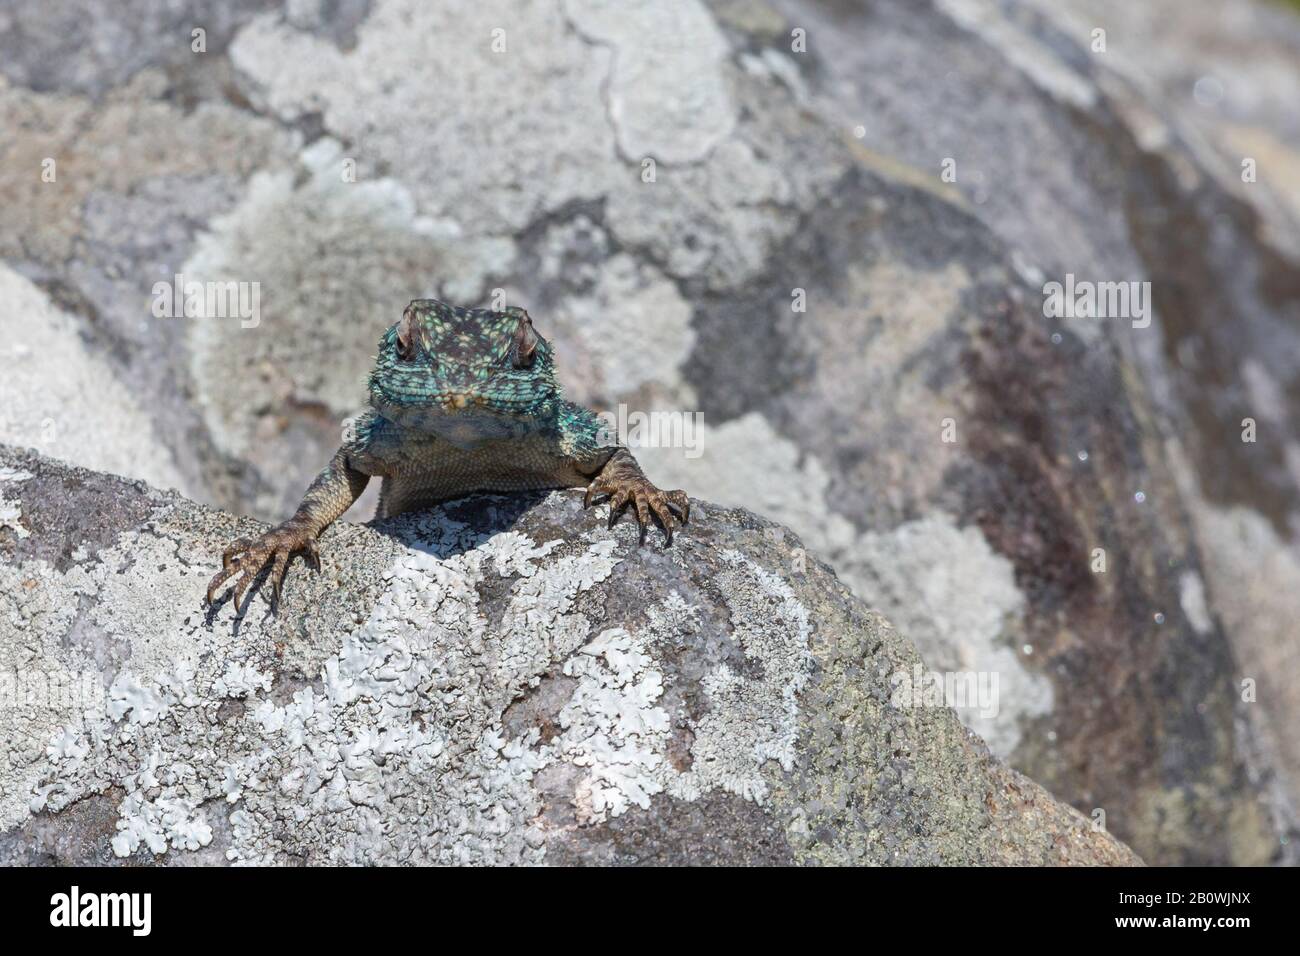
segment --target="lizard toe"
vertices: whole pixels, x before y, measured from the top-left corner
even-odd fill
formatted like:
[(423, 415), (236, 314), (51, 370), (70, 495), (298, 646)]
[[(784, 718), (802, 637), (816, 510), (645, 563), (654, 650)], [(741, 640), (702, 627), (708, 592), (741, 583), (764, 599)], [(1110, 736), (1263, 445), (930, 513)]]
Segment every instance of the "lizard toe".
[(681, 523), (685, 525), (689, 523), (690, 502), (689, 497), (684, 490), (677, 489), (665, 493), (664, 497), (668, 505), (675, 510), (680, 517)]
[(637, 520), (639, 525), (639, 545), (644, 545), (650, 520), (650, 508), (647, 494), (642, 489), (638, 489), (633, 495)]
[(620, 488), (612, 493), (609, 504), (610, 509), (608, 527), (613, 528), (618, 519), (631, 501), (632, 494), (630, 490)]
[(232, 566), (227, 563), (222, 570), (215, 575), (210, 582), (207, 588), (206, 595), (206, 604), (211, 605), (216, 602), (216, 593), (224, 584), (229, 579), (240, 572), (238, 566)]
[(601, 477), (597, 477), (588, 484), (584, 497), (583, 505), (584, 509), (590, 507), (595, 500), (604, 496), (611, 495), (612, 491), (611, 483), (607, 480)]
[(588, 486), (588, 497), (594, 497), (602, 493), (608, 493), (610, 510), (608, 527), (613, 528), (624, 510), (632, 505), (639, 527), (639, 543), (644, 544), (652, 523), (664, 532), (665, 546), (672, 544), (676, 527), (688, 523), (690, 501), (685, 492), (679, 489), (664, 492), (638, 472), (630, 473), (625, 472), (599, 476)]
[(233, 606), (236, 615), (240, 614), (240, 609), (243, 603), (243, 599), (248, 588), (256, 575), (256, 571), (250, 568), (241, 574), (236, 584), (234, 593)]
[(270, 578), (273, 594), (273, 607), (278, 608), (282, 592), (282, 585), (291, 552), (285, 548), (276, 552), (270, 574)]
[(650, 497), (650, 507), (656, 521), (664, 532), (666, 546), (671, 545), (673, 540), (673, 531), (674, 519), (666, 496), (661, 493)]
[(237, 614), (250, 587), (269, 564), (269, 577), (273, 594), (272, 607), (278, 606), (288, 562), (294, 553), (302, 551), (318, 570), (320, 566), (319, 555), (315, 537), (306, 527), (289, 522), (266, 532), (254, 540), (240, 538), (223, 551), (223, 568), (211, 581), (207, 590), (208, 605), (215, 603), (218, 592), (231, 578), (235, 578), (233, 604)]

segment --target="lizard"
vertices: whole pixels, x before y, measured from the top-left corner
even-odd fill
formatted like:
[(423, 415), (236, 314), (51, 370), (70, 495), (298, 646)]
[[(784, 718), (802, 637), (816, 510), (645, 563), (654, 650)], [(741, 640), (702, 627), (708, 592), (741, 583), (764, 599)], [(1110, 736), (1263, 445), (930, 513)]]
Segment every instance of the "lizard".
[(222, 569), (212, 578), (205, 596), (210, 607), (224, 586), (233, 587), (236, 613), (250, 584), (268, 568), (276, 608), (289, 560), (302, 553), (310, 566), (320, 572), (319, 535), (358, 499), (372, 477), (382, 479), (377, 517), (384, 518), (476, 492), (502, 493), (585, 486), (584, 508), (608, 499), (610, 528), (629, 507), (634, 508), (642, 545), (652, 518), (663, 531), (666, 546), (672, 543), (674, 522), (688, 523), (690, 500), (683, 490), (663, 491), (649, 481), (629, 450), (612, 437), (595, 411), (565, 400), (557, 377), (553, 345), (536, 331), (527, 310), (515, 305), (499, 310), (456, 307), (435, 299), (415, 299), (381, 338), (368, 384), (369, 404), (345, 432), (342, 444), (308, 488), (293, 516), (257, 537), (235, 539), (222, 553)]

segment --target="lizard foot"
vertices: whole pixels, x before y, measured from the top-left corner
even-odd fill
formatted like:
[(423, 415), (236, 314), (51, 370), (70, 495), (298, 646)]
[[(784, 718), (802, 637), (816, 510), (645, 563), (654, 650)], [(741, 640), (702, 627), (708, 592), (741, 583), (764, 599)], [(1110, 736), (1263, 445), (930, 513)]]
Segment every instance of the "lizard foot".
[(278, 606), (283, 580), (290, 557), (297, 552), (304, 552), (315, 570), (321, 570), (315, 535), (291, 522), (287, 522), (254, 539), (240, 538), (233, 542), (223, 551), (222, 560), (223, 568), (210, 582), (206, 595), (208, 605), (215, 603), (216, 594), (226, 581), (236, 575), (234, 598), (234, 606), (237, 614), (247, 588), (267, 565), (271, 564), (270, 579), (274, 595), (274, 606)]
[(609, 527), (613, 527), (621, 513), (630, 505), (634, 506), (640, 529), (640, 543), (644, 543), (651, 518), (663, 529), (666, 545), (671, 545), (673, 538), (674, 521), (679, 520), (682, 525), (688, 524), (690, 507), (688, 495), (682, 490), (663, 491), (641, 475), (608, 476), (599, 475), (588, 485), (584, 499), (584, 508), (590, 506), (596, 498), (608, 497), (610, 506)]

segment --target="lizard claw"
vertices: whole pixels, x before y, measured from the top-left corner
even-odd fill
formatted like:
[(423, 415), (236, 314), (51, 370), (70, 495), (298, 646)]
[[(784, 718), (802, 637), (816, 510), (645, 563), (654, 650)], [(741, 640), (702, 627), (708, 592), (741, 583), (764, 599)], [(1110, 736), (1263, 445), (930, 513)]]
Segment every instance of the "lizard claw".
[(251, 545), (250, 539), (241, 537), (233, 542), (223, 551), (222, 558), (222, 564), (223, 570), (229, 569), (235, 555), (240, 552), (248, 549)]
[(584, 508), (590, 506), (597, 498), (608, 497), (610, 509), (608, 525), (611, 529), (630, 504), (634, 508), (640, 529), (639, 543), (643, 545), (652, 519), (664, 532), (666, 545), (672, 544), (675, 521), (685, 525), (689, 518), (689, 498), (683, 490), (663, 491), (642, 476), (601, 476), (596, 477), (589, 485), (584, 496)]
[(255, 539), (239, 538), (225, 549), (222, 556), (223, 569), (214, 576), (207, 588), (206, 599), (209, 606), (216, 603), (218, 593), (228, 580), (235, 577), (234, 592), (234, 609), (238, 612), (248, 589), (265, 567), (270, 566), (269, 578), (273, 593), (273, 607), (278, 607), (283, 581), (289, 560), (294, 553), (303, 551), (319, 571), (319, 555), (314, 534), (288, 521)]
[(618, 519), (626, 508), (632, 497), (630, 490), (621, 488), (613, 491), (609, 501), (609, 515), (607, 527), (613, 528)]

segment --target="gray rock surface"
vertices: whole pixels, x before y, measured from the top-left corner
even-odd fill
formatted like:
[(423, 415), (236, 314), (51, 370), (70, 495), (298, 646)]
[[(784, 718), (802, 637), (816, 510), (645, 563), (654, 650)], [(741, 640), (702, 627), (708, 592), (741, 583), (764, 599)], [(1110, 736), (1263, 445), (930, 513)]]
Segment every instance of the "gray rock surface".
[(278, 617), (257, 596), (238, 619), (228, 605), (201, 610), (202, 591), (224, 541), (257, 525), (128, 481), (0, 447), (0, 674), (8, 685), (0, 719), (0, 863), (619, 863), (1133, 864), (1133, 852), (996, 758), (949, 708), (900, 701), (893, 676), (920, 664), (911, 644), (857, 599), (787, 531), (746, 511), (699, 504), (672, 549), (641, 547), (627, 524), (610, 531), (573, 491), (513, 499), (483, 496), (371, 526), (338, 524), (325, 536), (320, 576), (295, 563)]
[[(788, 524), (864, 601), (904, 627), (932, 668), (998, 675), (1002, 702), (996, 714), (961, 713), (999, 754), (1159, 863), (1294, 863), (1300, 842), (1300, 693), (1297, 689), (1300, 550), (1299, 324), (1300, 17), (1268, 2), (912, 0), (677, 0), (626, 7), (603, 0), (274, 2), (136, 4), (62, 0), (0, 9), (0, 127), (22, 131), (0, 143), (0, 243), (3, 326), (22, 337), (29, 314), (64, 316), (79, 345), (25, 351), (23, 375), (0, 381), (0, 408), (47, 410), (0, 417), (0, 440), (178, 487), (198, 501), (268, 520), (282, 518), (337, 443), (380, 329), (414, 296), (525, 303), (557, 346), (571, 396), (607, 409), (685, 409), (703, 413), (702, 457), (652, 447), (639, 452), (653, 478)], [(193, 278), (261, 283), (261, 323), (152, 318), (149, 287), (179, 271)], [(1069, 272), (1087, 280), (1152, 282), (1152, 322), (1044, 318), (1042, 285)], [(76, 386), (87, 362), (119, 380), (94, 410)], [(207, 52), (191, 52), (192, 27), (208, 29)], [(1239, 441), (1244, 417), (1258, 421), (1258, 442)], [(59, 402), (32, 395), (28, 382), (49, 382)], [(58, 160), (57, 182), (40, 180), (44, 158)]]

